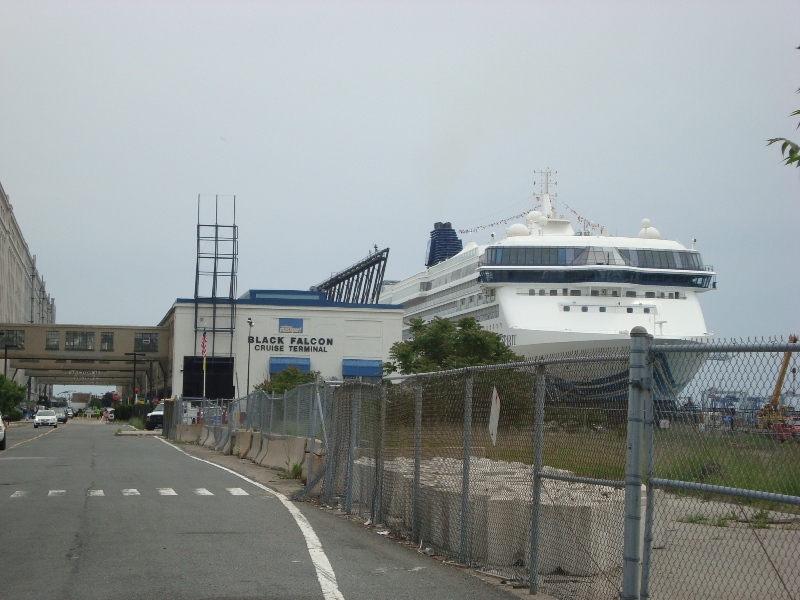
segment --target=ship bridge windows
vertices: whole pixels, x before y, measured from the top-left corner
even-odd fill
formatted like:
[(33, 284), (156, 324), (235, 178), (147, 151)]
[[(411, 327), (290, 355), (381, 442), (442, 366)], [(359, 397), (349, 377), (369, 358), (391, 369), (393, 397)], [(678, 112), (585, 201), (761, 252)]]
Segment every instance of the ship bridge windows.
[(594, 246), (585, 247), (493, 247), (486, 250), (480, 264), (488, 266), (584, 266), (609, 265), (661, 269), (694, 270), (704, 270), (702, 258), (698, 252), (690, 250), (663, 250), (620, 248)]

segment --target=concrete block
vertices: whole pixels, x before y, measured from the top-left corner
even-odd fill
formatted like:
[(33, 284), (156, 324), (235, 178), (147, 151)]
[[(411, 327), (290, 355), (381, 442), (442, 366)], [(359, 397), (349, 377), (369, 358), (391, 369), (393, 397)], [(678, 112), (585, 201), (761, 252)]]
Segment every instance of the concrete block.
[(251, 441), (250, 446), (247, 452), (247, 458), (252, 461), (255, 462), (261, 450), (262, 437), (260, 432), (253, 432), (251, 437)]
[(196, 443), (198, 440), (202, 431), (202, 426), (198, 425), (191, 425), (183, 424), (177, 426), (176, 435), (176, 439), (179, 441)]
[(269, 448), (270, 440), (268, 436), (261, 435), (259, 436), (261, 439), (259, 452), (253, 460), (254, 464), (262, 465)]
[(246, 458), (251, 444), (253, 433), (249, 431), (238, 431), (236, 437), (237, 443), (234, 449), (234, 454), (241, 458)]

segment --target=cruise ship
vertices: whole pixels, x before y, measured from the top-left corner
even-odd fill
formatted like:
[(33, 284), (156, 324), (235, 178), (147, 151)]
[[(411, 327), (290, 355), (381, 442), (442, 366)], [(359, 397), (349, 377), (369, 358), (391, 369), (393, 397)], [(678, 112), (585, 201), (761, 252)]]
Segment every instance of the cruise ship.
[[(497, 332), (516, 353), (528, 358), (569, 351), (626, 346), (630, 343), (630, 330), (642, 325), (658, 342), (710, 339), (699, 301), (700, 294), (716, 288), (716, 275), (710, 266), (705, 265), (694, 244), (688, 249), (676, 241), (663, 239), (657, 229), (645, 218), (636, 237), (609, 236), (581, 230), (575, 231), (569, 219), (557, 213), (545, 174), (544, 192), (538, 196), (541, 208), (527, 213), (524, 223), (510, 224), (503, 237), (483, 246), (469, 241), (464, 247), (449, 223), (437, 223), (430, 237), (426, 270), (401, 281), (385, 283), (379, 302), (404, 305), (404, 337), (408, 336), (408, 325), (412, 319), (474, 317), (486, 329)], [(697, 360), (678, 368), (675, 363), (660, 386), (665, 394), (675, 395), (691, 378), (706, 358), (700, 353)]]

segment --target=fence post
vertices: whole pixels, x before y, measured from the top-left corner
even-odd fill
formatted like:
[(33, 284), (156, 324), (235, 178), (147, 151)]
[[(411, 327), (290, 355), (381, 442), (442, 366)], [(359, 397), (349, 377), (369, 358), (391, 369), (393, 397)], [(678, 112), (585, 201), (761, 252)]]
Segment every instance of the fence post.
[(312, 388), (310, 386), (309, 403), (309, 454), (307, 471), (306, 486), (310, 494), (310, 482), (312, 481), (313, 459), (315, 446), (316, 428), (316, 414), (314, 398), (319, 385), (318, 379)]
[(533, 446), (534, 450), (533, 465), (533, 476), (532, 505), (530, 539), (529, 592), (532, 596), (538, 593), (539, 547), (541, 492), (542, 484), (541, 473), (543, 462), (544, 430), (543, 426), (544, 418), (544, 408), (546, 396), (546, 365), (540, 365), (537, 369), (534, 386), (535, 400), (534, 423), (534, 435)]
[(641, 497), (643, 473), (642, 464), (642, 453), (644, 410), (646, 391), (652, 386), (646, 375), (646, 366), (649, 343), (648, 333), (644, 327), (638, 326), (631, 330), (631, 340), (626, 455), (623, 562), (622, 600), (638, 600), (640, 596), (641, 574), (641, 547), (640, 543), (642, 531), (641, 514)]
[(379, 440), (375, 464), (376, 475), (375, 479), (376, 491), (374, 495), (374, 502), (372, 516), (374, 524), (383, 524), (382, 494), (383, 476), (385, 449), (386, 416), (387, 404), (387, 390), (384, 385), (380, 385), (379, 390), (380, 411), (379, 434)]
[(357, 443), (357, 430), (360, 417), (360, 387), (353, 386), (354, 392), (352, 396), (350, 427), (350, 439), (348, 449), (348, 457), (346, 473), (345, 508), (346, 514), (351, 514), (352, 508), (355, 451)]
[(473, 374), (470, 370), (465, 383), (464, 406), (463, 439), (462, 482), (461, 509), (461, 524), (459, 554), (459, 563), (467, 564), (469, 523), (470, 459), (471, 455), (472, 428)]
[(415, 543), (419, 543), (421, 538), (419, 509), (421, 456), (422, 436), (422, 380), (418, 380), (415, 389), (415, 415), (414, 438), (415, 447), (414, 450), (414, 473), (412, 499), (412, 539)]
[[(325, 403), (326, 407), (325, 412), (329, 417), (328, 422), (328, 437), (326, 445), (325, 476), (323, 490), (323, 501), (329, 504), (332, 493), (332, 489), (335, 479), (336, 470), (338, 466), (339, 434), (338, 436), (338, 418), (335, 392), (333, 388), (324, 387), (326, 400)], [(330, 402), (328, 399), (329, 392), (331, 395)]]
[(282, 435), (287, 435), (287, 393), (288, 392), (284, 391), (283, 398), (283, 416)]
[(295, 409), (296, 415), (293, 431), (293, 435), (298, 435), (299, 432), (300, 414), (299, 389), (298, 391), (296, 387), (293, 391), (295, 392), (293, 395), (295, 399), (296, 411)]
[[(654, 461), (653, 448), (654, 424), (655, 420), (652, 385), (645, 390), (644, 405), (644, 443), (646, 496), (644, 534), (640, 596), (643, 600), (649, 598), (649, 569), (653, 538), (654, 496), (654, 491), (651, 481), (653, 474), (653, 465)], [(645, 377), (647, 381), (653, 381), (653, 358), (649, 350), (649, 338), (647, 338), (647, 350), (645, 356)]]

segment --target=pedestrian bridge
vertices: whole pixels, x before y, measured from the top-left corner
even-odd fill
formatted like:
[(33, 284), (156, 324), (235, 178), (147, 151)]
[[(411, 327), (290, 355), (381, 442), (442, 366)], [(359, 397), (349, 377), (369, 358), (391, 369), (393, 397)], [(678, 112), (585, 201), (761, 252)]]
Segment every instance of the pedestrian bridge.
[(141, 392), (165, 389), (171, 367), (169, 361), (170, 331), (168, 327), (145, 327), (0, 323), (0, 350), (2, 354), (4, 375), (11, 378), (19, 370), (24, 370), (26, 376), (36, 378), (40, 384), (64, 384), (132, 386), (134, 381)]

